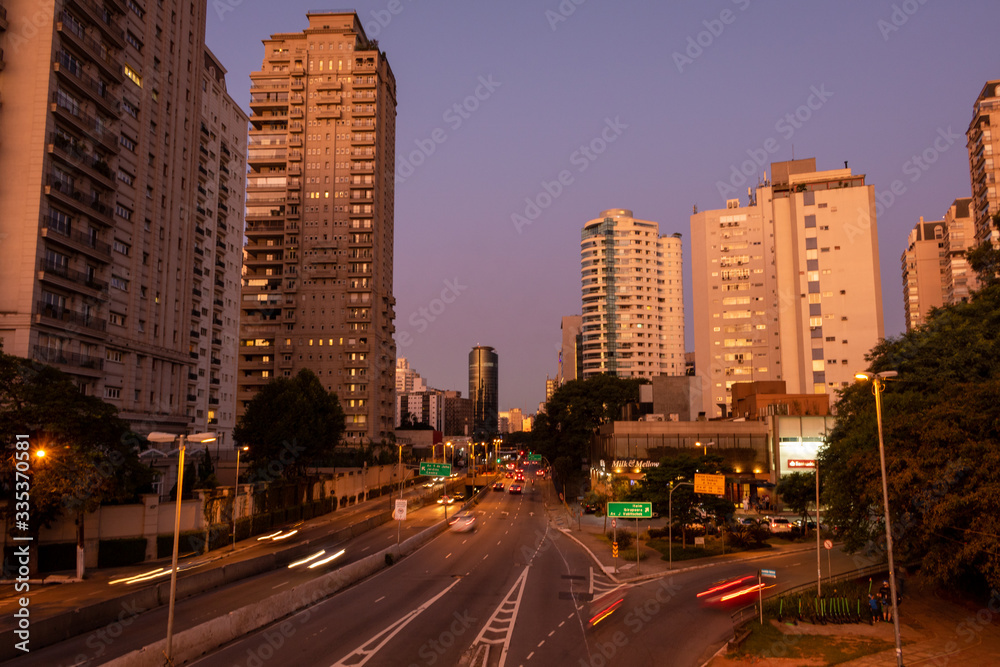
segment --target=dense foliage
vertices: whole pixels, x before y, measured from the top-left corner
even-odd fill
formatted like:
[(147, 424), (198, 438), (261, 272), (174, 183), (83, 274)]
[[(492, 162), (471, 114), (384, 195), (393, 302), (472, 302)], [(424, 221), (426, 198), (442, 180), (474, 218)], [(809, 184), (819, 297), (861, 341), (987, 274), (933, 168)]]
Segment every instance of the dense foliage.
[(781, 477), (777, 485), (776, 490), (785, 505), (805, 520), (811, 508), (815, 507), (815, 497), (816, 481), (814, 472), (794, 472)]
[[(899, 337), (881, 342), (870, 354), (870, 371), (896, 370), (899, 376), (886, 380), (882, 397), (883, 430), (895, 557), (898, 562), (920, 561), (924, 573), (938, 581), (1000, 587), (1000, 350), (1000, 286), (994, 280), (967, 302), (934, 311), (926, 325)], [(820, 458), (830, 522), (844, 529), (848, 547), (879, 560), (885, 555), (883, 508), (875, 400), (870, 382), (846, 387), (837, 405), (837, 423)], [(978, 265), (996, 266), (988, 251)]]
[(238, 446), (249, 446), (247, 481), (269, 481), (282, 478), (291, 479), (303, 476), (307, 467), (326, 463), (331, 459), (345, 429), (345, 416), (335, 393), (326, 391), (315, 374), (304, 368), (294, 378), (276, 378), (263, 387), (250, 402), (234, 429), (233, 436)]
[(640, 379), (622, 379), (607, 375), (598, 375), (584, 380), (572, 380), (561, 386), (547, 401), (545, 411), (537, 416), (532, 430), (535, 446), (553, 465), (553, 475), (557, 488), (570, 484), (572, 480), (579, 477), (584, 460), (589, 458), (591, 442), (595, 429), (620, 417), (624, 406), (638, 402)]
[(82, 394), (70, 376), (52, 367), (0, 352), (0, 439), (5, 447), (0, 465), (0, 485), (6, 498), (13, 497), (16, 435), (28, 435), (30, 446), (30, 526), (34, 532), (42, 525), (49, 525), (65, 513), (73, 517), (93, 511), (102, 503), (127, 502), (137, 499), (137, 494), (151, 489), (152, 471), (138, 460), (139, 446), (145, 440), (131, 432), (126, 422), (119, 418), (115, 407), (95, 397)]

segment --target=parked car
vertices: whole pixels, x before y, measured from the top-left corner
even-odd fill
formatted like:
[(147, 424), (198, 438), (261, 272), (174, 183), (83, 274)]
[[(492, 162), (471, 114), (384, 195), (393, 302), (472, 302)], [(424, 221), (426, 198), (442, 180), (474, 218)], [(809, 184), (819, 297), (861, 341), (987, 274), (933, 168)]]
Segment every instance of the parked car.
[(785, 517), (772, 517), (769, 522), (769, 527), (772, 533), (792, 533), (792, 525)]
[(582, 507), (584, 513), (589, 514), (594, 514), (598, 512), (599, 506), (595, 503), (582, 503), (581, 507)]

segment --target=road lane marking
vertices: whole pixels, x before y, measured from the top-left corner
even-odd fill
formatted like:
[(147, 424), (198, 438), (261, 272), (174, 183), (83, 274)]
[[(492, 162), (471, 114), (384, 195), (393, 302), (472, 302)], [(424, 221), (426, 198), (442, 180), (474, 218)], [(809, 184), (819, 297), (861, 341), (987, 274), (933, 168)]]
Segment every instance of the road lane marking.
[(504, 667), (525, 586), (530, 566), (530, 562), (524, 569), (483, 627), (472, 644), (472, 650), (480, 644), (495, 645), (502, 645), (498, 667)]
[(377, 603), (386, 598), (384, 597), (386, 596), (381, 596), (381, 597), (375, 600), (374, 603)]
[(487, 557), (488, 559), (489, 554), (486, 554), (483, 559), (484, 561)]
[(555, 632), (555, 630), (553, 630), (548, 633), (548, 637), (551, 637)]
[(545, 640), (542, 640), (537, 646), (537, 648), (540, 648), (545, 642)]
[(450, 557), (452, 554), (453, 553), (448, 553), (445, 557), (446, 559)]
[(387, 643), (407, 625), (460, 582), (462, 580), (456, 580), (442, 591), (419, 607), (411, 611), (352, 651), (346, 656), (331, 667), (361, 667), (369, 661)]
[(565, 623), (567, 621), (563, 620), (565, 621), (560, 622), (557, 627), (562, 627)]
[(289, 583), (289, 581), (285, 581), (271, 588), (271, 590), (273, 590), (280, 587), (285, 585)]
[(534, 655), (534, 651), (533, 651), (526, 656), (526, 660), (530, 660), (533, 656)]

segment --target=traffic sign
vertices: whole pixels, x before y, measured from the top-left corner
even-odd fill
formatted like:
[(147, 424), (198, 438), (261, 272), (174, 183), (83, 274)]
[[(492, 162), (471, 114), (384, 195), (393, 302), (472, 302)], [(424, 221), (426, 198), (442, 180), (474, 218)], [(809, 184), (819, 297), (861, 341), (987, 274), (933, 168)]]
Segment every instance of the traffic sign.
[(420, 462), (419, 467), (419, 474), (423, 476), (441, 476), (446, 477), (451, 475), (451, 465), (446, 463)]
[(616, 528), (616, 519), (612, 519), (612, 527), (615, 528)]
[(770, 569), (761, 569), (761, 576), (768, 578), (776, 578), (776, 570)]
[(407, 501), (404, 499), (397, 499), (395, 502), (395, 506), (393, 514), (393, 519), (395, 520), (402, 521), (406, 519), (407, 509)]
[(712, 495), (725, 495), (725, 475), (701, 474), (696, 473), (694, 476), (694, 492)]
[(652, 518), (652, 502), (609, 502), (607, 506), (607, 516), (612, 517), (635, 518)]
[(824, 539), (823, 545), (825, 549), (830, 550), (832, 549), (833, 545), (832, 541), (830, 539), (826, 539), (825, 541)]
[(528, 461), (541, 461), (542, 459), (542, 455), (538, 454), (529, 454), (528, 459)]
[(792, 459), (788, 459), (788, 469), (814, 469), (816, 466), (816, 460)]
[(617, 558), (618, 556), (618, 544), (617, 542), (613, 542), (613, 557)]

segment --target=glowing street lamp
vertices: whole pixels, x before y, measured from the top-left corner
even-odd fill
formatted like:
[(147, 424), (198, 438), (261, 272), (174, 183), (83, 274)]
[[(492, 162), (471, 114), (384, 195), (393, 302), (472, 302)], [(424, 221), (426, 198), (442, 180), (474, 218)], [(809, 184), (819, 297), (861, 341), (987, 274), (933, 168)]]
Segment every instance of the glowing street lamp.
[(187, 441), (203, 443), (215, 441), (217, 437), (215, 433), (198, 433), (189, 435), (158, 432), (148, 434), (147, 439), (152, 442), (171, 442), (179, 438), (179, 452), (176, 488), (176, 503), (174, 533), (168, 612), (168, 620), (165, 655), (168, 663), (172, 663), (172, 643), (174, 612), (176, 591), (176, 582), (179, 540), (185, 450)]
[(859, 372), (855, 375), (856, 379), (872, 382), (876, 404), (877, 424), (884, 507), (884, 514), (891, 600), (895, 639), (897, 664), (899, 667), (903, 665), (897, 601), (896, 582), (893, 558), (893, 546), (891, 529), (883, 435), (881, 404), (881, 394), (884, 389), (884, 380), (899, 375), (896, 371), (891, 370), (878, 373)]

